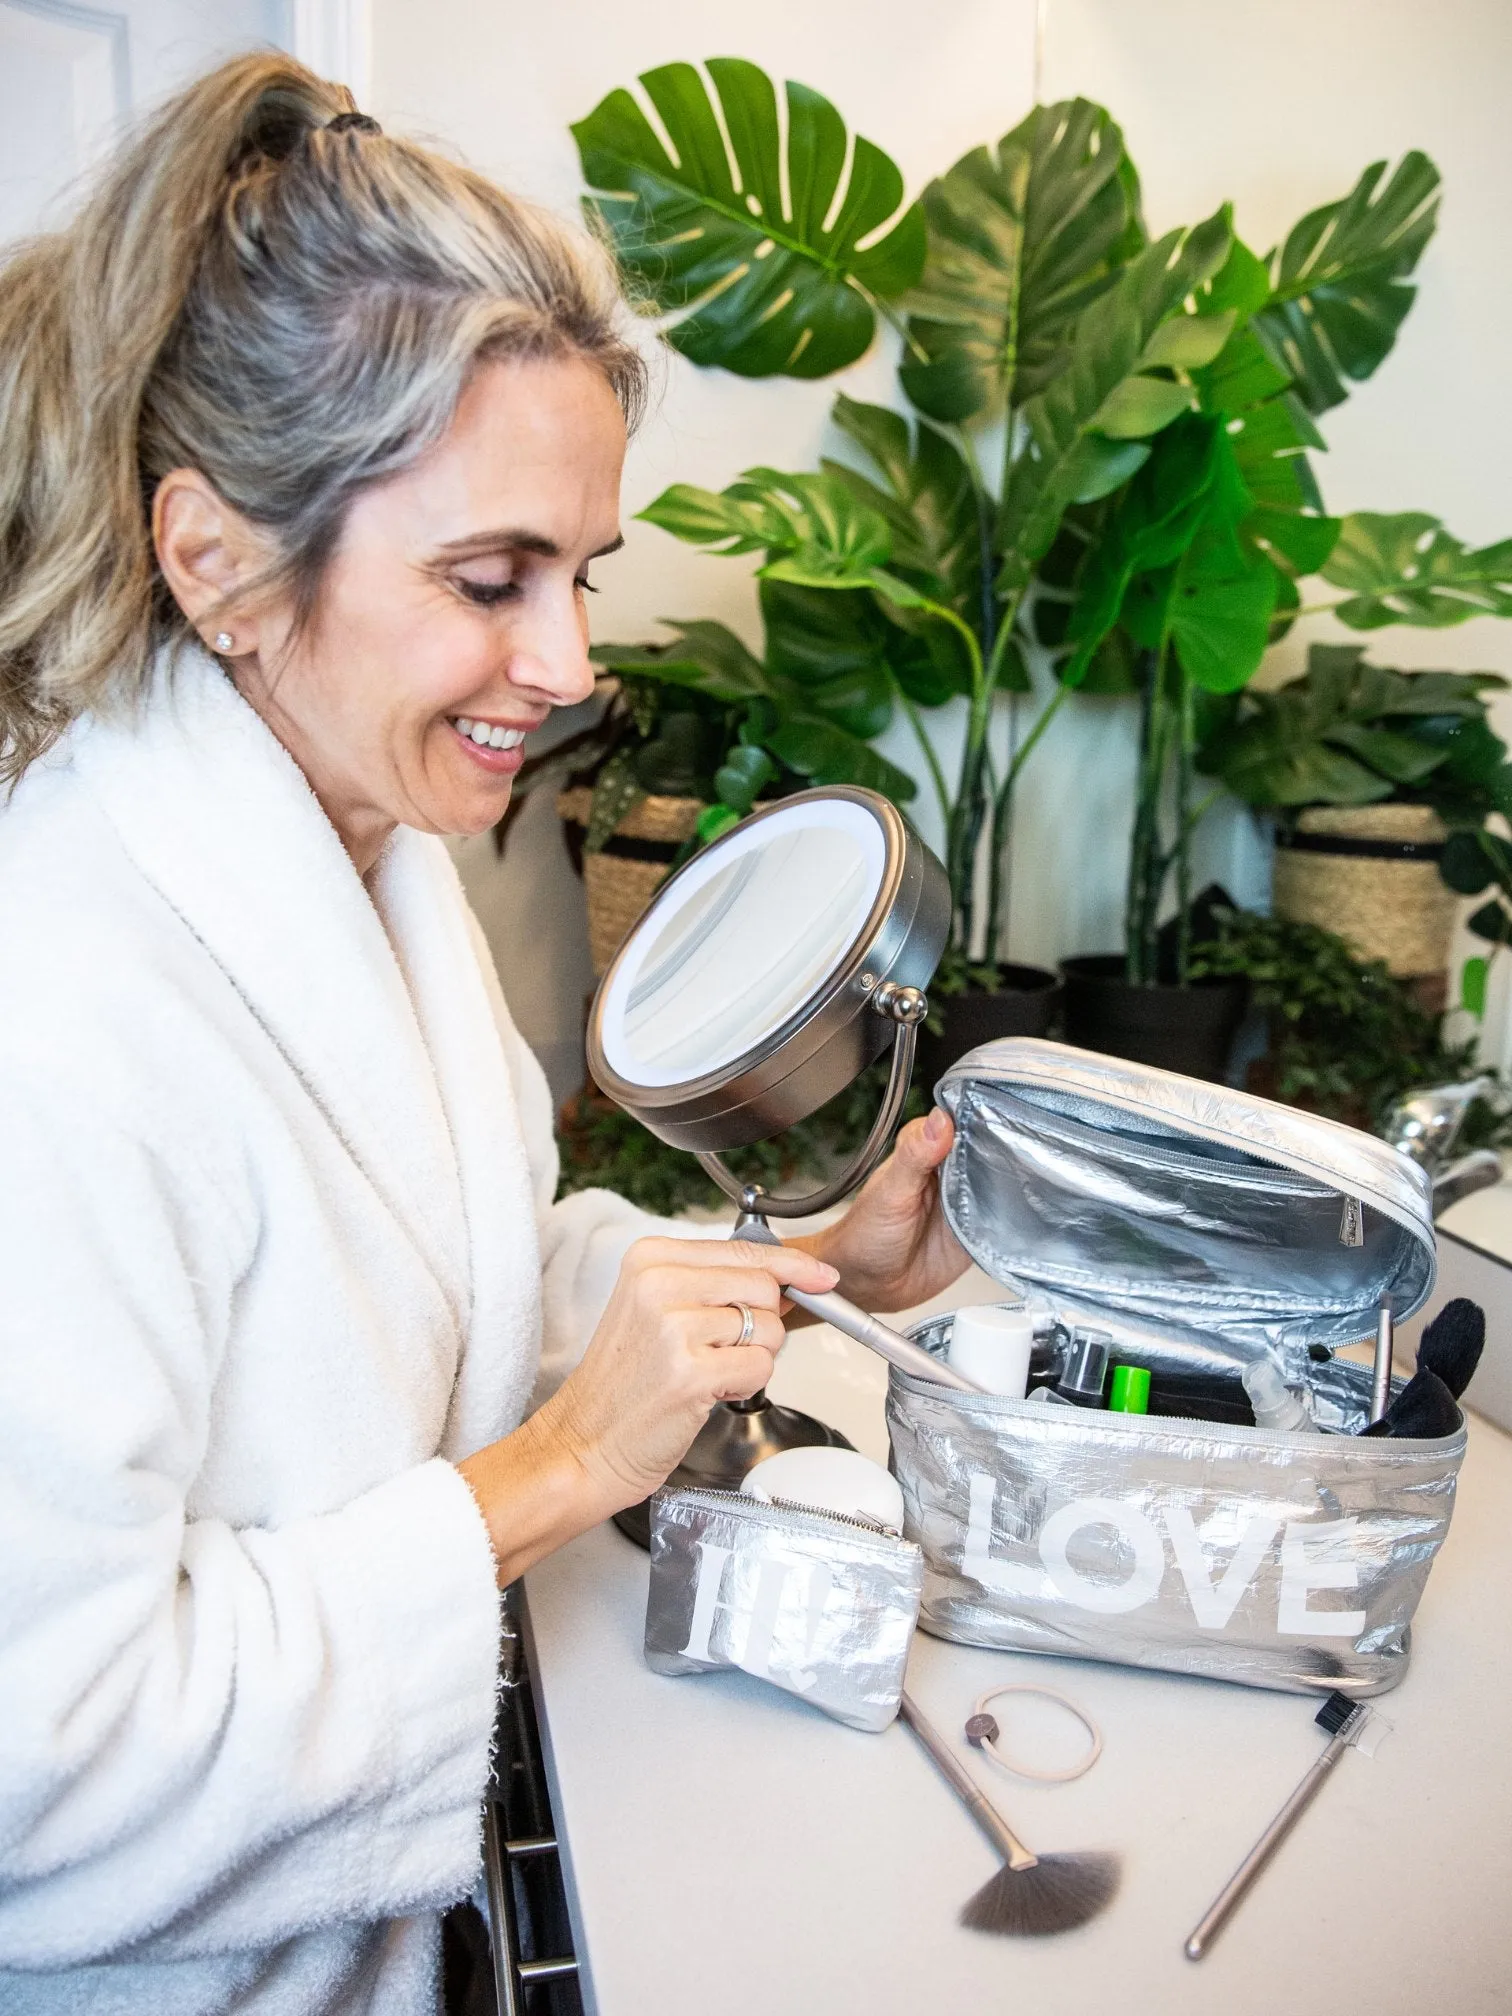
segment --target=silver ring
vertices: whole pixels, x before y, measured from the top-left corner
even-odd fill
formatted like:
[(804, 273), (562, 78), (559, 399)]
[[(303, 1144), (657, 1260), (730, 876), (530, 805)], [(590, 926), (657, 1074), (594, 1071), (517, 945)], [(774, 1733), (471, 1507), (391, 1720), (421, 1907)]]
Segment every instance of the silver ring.
[(734, 1347), (743, 1346), (751, 1342), (755, 1332), (755, 1317), (751, 1308), (743, 1303), (729, 1305), (740, 1314), (742, 1320), (739, 1334), (734, 1341)]

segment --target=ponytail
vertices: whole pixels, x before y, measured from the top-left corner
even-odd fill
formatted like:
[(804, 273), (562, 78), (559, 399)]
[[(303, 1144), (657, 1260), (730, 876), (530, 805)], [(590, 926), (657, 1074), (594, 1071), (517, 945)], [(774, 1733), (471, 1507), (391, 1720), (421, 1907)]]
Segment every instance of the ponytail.
[(76, 220), (65, 231), (24, 244), (0, 270), (0, 778), (18, 776), (77, 714), (128, 701), (143, 689), (154, 650), (187, 629), (156, 568), (150, 537), (151, 494), (170, 468), (193, 466), (266, 534), (274, 559), (262, 584), (288, 586), (306, 616), (353, 494), (414, 461), (446, 431), (469, 373), (483, 357), (579, 353), (603, 370), (633, 425), (645, 395), (644, 363), (619, 331), (620, 299), (608, 258), (582, 234), (522, 205), (480, 177), (356, 118), (349, 94), (276, 53), (233, 59), (174, 100), (118, 155)]

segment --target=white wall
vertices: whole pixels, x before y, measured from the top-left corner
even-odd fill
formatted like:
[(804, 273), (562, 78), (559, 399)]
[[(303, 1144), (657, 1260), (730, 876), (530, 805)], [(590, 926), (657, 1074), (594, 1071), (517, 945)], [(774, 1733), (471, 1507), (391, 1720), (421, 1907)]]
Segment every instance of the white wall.
[[(1499, 339), (1512, 324), (1512, 266), (1504, 220), (1512, 187), (1512, 128), (1501, 101), (1512, 72), (1512, 7), (1500, 0), (1136, 0), (1048, 0), (1043, 96), (1085, 94), (1105, 101), (1124, 125), (1156, 231), (1235, 199), (1239, 230), (1262, 251), (1304, 210), (1344, 192), (1366, 161), (1418, 144), (1437, 159), (1449, 189), (1440, 233), (1422, 268), (1424, 295), (1392, 360), (1326, 427), (1333, 448), (1319, 470), (1331, 508), (1427, 508), (1476, 541), (1512, 532), (1512, 404), (1503, 393)], [(520, 192), (568, 211), (580, 187), (568, 126), (610, 89), (657, 63), (732, 52), (827, 92), (848, 120), (895, 156), (912, 192), (969, 146), (1008, 129), (1033, 102), (1034, 0), (824, 0), (772, 0), (758, 12), (712, 0), (579, 1), (531, 8), (457, 0), (373, 0), (373, 109), (391, 125), (435, 136)], [(706, 558), (627, 518), (672, 479), (719, 487), (753, 460), (804, 467), (832, 445), (825, 419), (836, 389), (882, 401), (893, 396), (892, 351), (885, 339), (852, 370), (820, 385), (746, 381), (669, 361), (664, 398), (633, 450), (626, 481), (627, 552), (604, 567), (593, 619), (600, 638), (647, 638), (661, 615), (713, 614), (754, 635), (754, 596), (743, 564)], [(1025, 777), (1019, 808), (1010, 945), (1014, 957), (1048, 963), (1066, 952), (1116, 947), (1132, 780), (1132, 737), (1127, 704), (1083, 701), (1053, 729)], [(579, 904), (545, 806), (538, 807), (502, 872), (483, 842), (463, 851), (518, 1014), (560, 1087), (572, 1082), (576, 1006), (589, 983)], [(1482, 620), (1445, 634), (1389, 632), (1376, 647), (1383, 663), (1512, 668), (1512, 629)], [(1260, 854), (1240, 815), (1213, 821), (1198, 866), (1249, 899), (1261, 892)], [(1300, 664), (1301, 635), (1276, 654), (1278, 675)], [(885, 746), (912, 768), (909, 739), (900, 727)]]

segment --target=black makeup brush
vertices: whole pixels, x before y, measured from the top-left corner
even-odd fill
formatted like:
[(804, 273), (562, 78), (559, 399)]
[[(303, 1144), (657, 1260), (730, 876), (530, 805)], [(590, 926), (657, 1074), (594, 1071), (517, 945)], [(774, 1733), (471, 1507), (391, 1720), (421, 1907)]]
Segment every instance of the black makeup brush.
[(1119, 1882), (1118, 1858), (1101, 1852), (1035, 1856), (1016, 1837), (905, 1690), (899, 1713), (983, 1831), (1006, 1859), (1005, 1864), (964, 1906), (960, 1921), (966, 1928), (1000, 1935), (1038, 1937), (1076, 1929), (1102, 1911), (1111, 1900)]
[(1457, 1401), (1462, 1396), (1477, 1368), (1484, 1346), (1486, 1326), (1484, 1310), (1468, 1298), (1456, 1298), (1448, 1303), (1425, 1329), (1420, 1340), (1417, 1359), (1418, 1368), (1434, 1372)]

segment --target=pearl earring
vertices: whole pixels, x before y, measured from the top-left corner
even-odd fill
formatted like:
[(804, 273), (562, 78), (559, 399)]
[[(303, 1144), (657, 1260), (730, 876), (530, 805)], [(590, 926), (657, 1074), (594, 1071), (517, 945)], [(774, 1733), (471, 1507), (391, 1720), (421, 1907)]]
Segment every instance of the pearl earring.
[(234, 640), (231, 634), (223, 630), (216, 633), (213, 642), (213, 647), (217, 652), (226, 653), (232, 651)]

